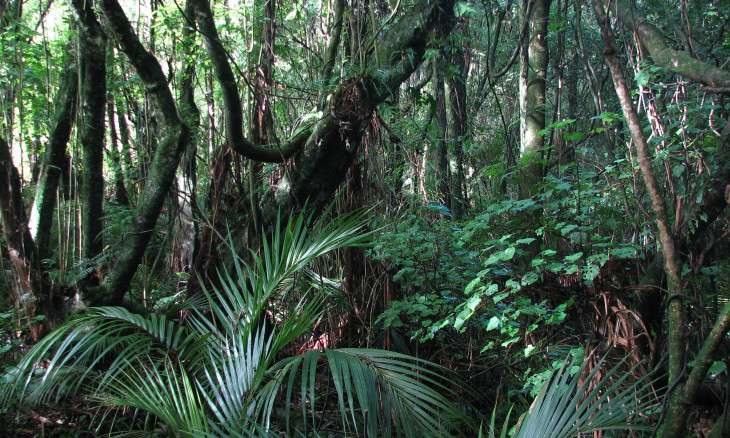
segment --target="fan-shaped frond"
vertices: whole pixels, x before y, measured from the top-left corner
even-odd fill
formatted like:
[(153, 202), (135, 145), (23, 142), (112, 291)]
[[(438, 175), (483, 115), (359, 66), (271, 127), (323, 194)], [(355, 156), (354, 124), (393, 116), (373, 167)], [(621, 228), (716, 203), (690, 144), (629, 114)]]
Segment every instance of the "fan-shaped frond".
[(586, 362), (574, 373), (570, 372), (571, 363), (566, 362), (563, 367), (553, 373), (541, 389), (528, 412), (513, 435), (520, 438), (536, 437), (565, 438), (588, 434), (597, 431), (633, 429), (637, 430), (648, 429), (634, 421), (650, 409), (655, 402), (651, 395), (652, 382), (638, 380), (627, 384), (627, 379), (634, 369), (622, 373), (623, 361), (602, 375), (598, 374), (604, 360), (602, 360), (584, 377)]
[[(102, 386), (128, 363), (143, 355), (153, 355), (162, 356), (171, 354), (195, 364), (203, 350), (207, 336), (189, 332), (187, 328), (170, 321), (167, 317), (154, 314), (143, 317), (122, 308), (104, 307), (89, 309), (76, 315), (44, 338), (29, 351), (16, 368), (14, 380), (2, 397), (2, 401), (7, 401), (19, 391), (27, 391), (29, 402), (41, 402), (54, 392), (71, 393), (78, 391), (81, 386), (93, 384)], [(37, 364), (45, 360), (42, 376), (31, 382), (31, 378), (38, 374)], [(101, 364), (109, 371), (99, 378), (92, 378)]]
[[(298, 381), (304, 415), (313, 414), (319, 388), (321, 363), (325, 359), (337, 397), (344, 430), (362, 431), (369, 436), (405, 435), (411, 437), (450, 435), (460, 415), (444, 394), (450, 393), (430, 364), (400, 354), (371, 350), (331, 350), (312, 352), (275, 362), (283, 348), (313, 327), (323, 310), (328, 287), (307, 268), (315, 259), (341, 247), (364, 244), (369, 235), (363, 233), (364, 213), (354, 213), (332, 221), (322, 219), (310, 228), (304, 214), (290, 218), (286, 225), (279, 224), (269, 239), (265, 239), (261, 255), (252, 253), (250, 264), (237, 256), (231, 268), (220, 272), (220, 284), (205, 290), (204, 299), (193, 297), (183, 306), (187, 309), (184, 325), (173, 314), (140, 316), (121, 308), (92, 308), (75, 316), (31, 349), (15, 372), (12, 394), (28, 390), (37, 401), (51, 394), (86, 389), (103, 405), (132, 408), (151, 418), (171, 436), (234, 437), (269, 436), (275, 403), (284, 389), (289, 412), (293, 390)], [(265, 311), (275, 293), (280, 298), (283, 288), (296, 288), (298, 298), (281, 323), (269, 323)], [(41, 377), (34, 379), (37, 364), (46, 361)], [(5, 392), (2, 397), (6, 402), (15, 396)]]
[[(336, 392), (343, 430), (352, 431), (358, 435), (365, 434), (370, 437), (400, 435), (411, 437), (460, 435), (459, 428), (468, 429), (468, 422), (465, 417), (445, 395), (453, 393), (453, 389), (442, 384), (443, 376), (432, 369), (435, 365), (402, 354), (380, 350), (362, 349), (314, 350), (297, 357), (287, 359), (273, 368), (277, 372), (277, 382), (271, 384), (271, 390), (278, 391), (286, 379), (287, 410), (291, 409), (294, 391), (299, 393), (303, 416), (307, 415), (305, 406), (312, 414), (315, 410), (318, 376), (323, 372), (318, 365), (323, 358), (327, 361), (329, 374)], [(449, 370), (436, 368), (447, 375)]]

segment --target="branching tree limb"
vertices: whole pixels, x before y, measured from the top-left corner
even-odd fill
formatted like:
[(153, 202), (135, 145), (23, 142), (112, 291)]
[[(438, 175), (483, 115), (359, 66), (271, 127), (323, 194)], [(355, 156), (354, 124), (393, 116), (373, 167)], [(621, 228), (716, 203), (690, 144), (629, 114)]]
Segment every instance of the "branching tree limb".
[(190, 3), (195, 13), (195, 19), (198, 24), (208, 54), (212, 63), (216, 78), (222, 90), (223, 103), (225, 111), (225, 123), (226, 137), (233, 149), (242, 155), (250, 159), (264, 162), (279, 163), (288, 159), (298, 151), (312, 132), (306, 129), (298, 133), (289, 142), (271, 147), (256, 145), (244, 136), (243, 127), (243, 115), (242, 106), (236, 79), (228, 59), (228, 55), (220, 40), (210, 5), (207, 0), (191, 0)]
[(718, 68), (713, 65), (694, 58), (685, 52), (675, 50), (669, 47), (663, 34), (656, 26), (645, 18), (636, 8), (633, 1), (621, 0), (602, 0), (602, 6), (616, 15), (623, 25), (630, 29), (636, 35), (642, 46), (646, 48), (654, 62), (658, 65), (693, 80), (709, 86), (708, 90), (715, 89), (726, 94), (730, 87), (730, 72)]

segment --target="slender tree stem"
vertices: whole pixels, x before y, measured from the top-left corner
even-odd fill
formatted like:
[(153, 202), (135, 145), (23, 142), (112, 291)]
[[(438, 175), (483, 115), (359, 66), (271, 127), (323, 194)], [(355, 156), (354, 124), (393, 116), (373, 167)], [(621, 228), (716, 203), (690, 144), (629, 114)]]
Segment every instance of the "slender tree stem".
[[(683, 378), (682, 372), (685, 358), (685, 319), (682, 298), (680, 269), (681, 265), (675, 247), (674, 237), (670, 229), (670, 221), (662, 194), (651, 165), (651, 159), (648, 146), (617, 55), (618, 51), (608, 20), (600, 0), (592, 0), (597, 21), (606, 47), (604, 53), (624, 115), (636, 147), (639, 166), (652, 206), (659, 234), (659, 241), (664, 258), (664, 269), (667, 276), (669, 337), (668, 342), (669, 379), (670, 385)], [(670, 396), (667, 418), (670, 422), (667, 431), (669, 436), (675, 436), (683, 430), (688, 411), (682, 404), (684, 386), (678, 385), (676, 390)]]

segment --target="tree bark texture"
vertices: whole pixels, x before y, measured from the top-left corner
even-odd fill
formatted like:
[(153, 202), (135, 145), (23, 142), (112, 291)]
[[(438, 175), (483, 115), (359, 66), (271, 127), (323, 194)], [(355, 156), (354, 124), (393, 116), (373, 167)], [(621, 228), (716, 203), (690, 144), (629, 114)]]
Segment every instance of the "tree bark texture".
[[(541, 181), (543, 174), (543, 166), (539, 163), (544, 145), (544, 137), (538, 133), (545, 129), (546, 80), (549, 58), (547, 41), (549, 14), (552, 0), (534, 0), (534, 5), (532, 9), (530, 38), (527, 45), (527, 75), (524, 93), (524, 97), (523, 126), (524, 133), (521, 145), (521, 157), (525, 166), (525, 185), (526, 195), (534, 194), (534, 187)], [(523, 63), (526, 58), (523, 54)]]
[[(35, 245), (30, 233), (21, 193), (21, 180), (17, 169), (13, 164), (9, 146), (4, 139), (0, 137), (0, 218), (2, 222), (3, 234), (13, 270), (15, 283), (12, 289), (13, 294), (12, 298), (16, 309), (20, 310), (28, 322), (35, 316), (42, 288), (40, 263), (37, 254)], [(36, 324), (30, 324), (30, 336), (32, 341), (37, 340), (39, 333)]]
[(90, 2), (75, 0), (70, 3), (76, 15), (80, 33), (81, 96), (80, 135), (83, 168), (82, 181), (82, 206), (81, 215), (82, 241), (82, 258), (92, 259), (102, 252), (103, 210), (104, 190), (103, 164), (105, 135), (106, 77), (106, 39)]

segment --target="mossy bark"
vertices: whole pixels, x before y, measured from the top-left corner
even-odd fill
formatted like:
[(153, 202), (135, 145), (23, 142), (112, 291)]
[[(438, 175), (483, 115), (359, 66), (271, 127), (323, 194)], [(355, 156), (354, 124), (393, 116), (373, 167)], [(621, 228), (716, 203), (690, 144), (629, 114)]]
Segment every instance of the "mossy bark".
[(105, 30), (114, 37), (134, 68), (152, 99), (157, 118), (162, 128), (163, 137), (157, 145), (148, 170), (147, 180), (133, 213), (131, 230), (124, 236), (118, 256), (109, 275), (101, 288), (89, 291), (88, 299), (92, 305), (120, 304), (143, 256), (166, 198), (173, 183), (181, 157), (188, 144), (189, 138), (189, 129), (180, 117), (166, 78), (158, 61), (141, 43), (117, 0), (101, 0), (98, 4)]
[(44, 157), (40, 178), (31, 212), (30, 229), (35, 240), (39, 256), (41, 260), (47, 259), (52, 257), (49, 246), (52, 227), (57, 201), (57, 193), (66, 161), (66, 151), (77, 109), (78, 71), (76, 60), (70, 59), (62, 76), (61, 86), (56, 94), (56, 104), (51, 133)]
[(75, 0), (71, 2), (80, 30), (81, 101), (80, 134), (83, 167), (82, 182), (82, 206), (81, 213), (82, 243), (82, 258), (91, 259), (101, 253), (103, 246), (102, 234), (103, 228), (103, 209), (104, 193), (103, 158), (105, 137), (106, 77), (106, 39), (90, 2)]
[(548, 46), (547, 42), (549, 14), (552, 0), (535, 0), (530, 19), (532, 24), (530, 37), (527, 47), (527, 72), (524, 71), (525, 56), (523, 54), (523, 75), (527, 74), (526, 82), (522, 84), (524, 88), (521, 93), (523, 111), (522, 118), (522, 129), (521, 156), (524, 167), (524, 196), (532, 196), (535, 192), (535, 186), (541, 181), (544, 171), (544, 167), (540, 162), (544, 145), (544, 137), (539, 132), (545, 129), (546, 79), (549, 62)]

